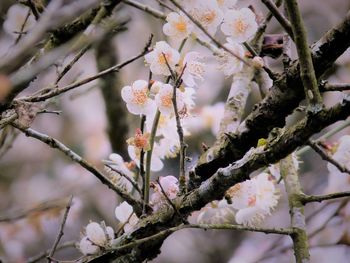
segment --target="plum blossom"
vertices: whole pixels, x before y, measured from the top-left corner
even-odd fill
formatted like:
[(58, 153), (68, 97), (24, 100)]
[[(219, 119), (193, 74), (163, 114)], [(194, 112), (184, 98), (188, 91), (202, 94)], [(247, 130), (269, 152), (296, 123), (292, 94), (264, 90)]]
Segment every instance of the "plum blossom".
[(233, 207), (227, 204), (226, 200), (223, 200), (219, 201), (213, 201), (203, 208), (201, 210), (197, 217), (197, 223), (202, 224), (202, 223), (209, 224), (217, 224), (232, 223), (232, 221), (234, 221), (235, 216), (235, 212)]
[[(107, 164), (112, 167), (115, 171), (119, 171), (125, 175), (133, 179), (134, 175), (134, 174), (130, 169), (134, 164), (125, 162), (119, 154), (113, 153), (109, 155), (109, 160), (102, 161), (106, 164)], [(133, 187), (129, 180), (128, 180), (122, 176), (121, 176), (117, 173), (113, 171), (106, 166), (105, 169), (109, 174), (111, 178), (110, 178), (112, 182), (113, 182), (118, 186), (128, 192), (132, 191)]]
[[(9, 34), (13, 36), (18, 35), (14, 33), (16, 32), (20, 32), (23, 24), (24, 24), (24, 26), (23, 31), (26, 32), (33, 28), (35, 24), (35, 19), (33, 15), (31, 13), (28, 7), (25, 6), (20, 4), (15, 4), (10, 7), (7, 13), (5, 22), (4, 22), (3, 26), (5, 31)], [(29, 15), (26, 21), (26, 18), (29, 13)]]
[(176, 136), (172, 137), (165, 137), (160, 139), (159, 142), (160, 148), (163, 152), (162, 153), (163, 156), (167, 158), (175, 158), (177, 155), (180, 149), (180, 145), (177, 134)]
[(188, 37), (191, 33), (193, 29), (193, 26), (191, 22), (185, 15), (181, 13), (172, 12), (167, 15), (166, 19), (167, 23), (163, 26), (163, 30), (164, 34), (168, 36), (178, 40), (182, 40)]
[(212, 0), (202, 1), (196, 0), (198, 1), (192, 1), (192, 3), (188, 5), (189, 9), (189, 13), (211, 34), (215, 34), (216, 30), (217, 32), (217, 27), (219, 26), (223, 19), (223, 13), (221, 9), (220, 9), (216, 0)]
[(126, 103), (127, 108), (130, 113), (137, 115), (142, 115), (140, 114), (148, 115), (155, 111), (155, 105), (153, 100), (149, 97), (148, 82), (144, 80), (137, 80), (130, 86), (126, 86), (122, 88), (121, 94), (123, 99)]
[[(159, 184), (155, 184), (153, 185), (154, 189), (154, 193), (151, 196), (151, 204), (155, 212), (156, 211), (163, 205), (163, 204), (167, 202), (166, 198), (164, 194), (165, 193), (170, 200), (175, 199), (179, 190), (178, 182), (177, 178), (171, 175), (167, 175), (169, 176), (161, 177), (159, 178), (160, 188)], [(163, 193), (162, 188), (165, 192)]]
[[(160, 171), (163, 167), (164, 166), (162, 160), (161, 160), (164, 156), (162, 155), (163, 151), (161, 150), (159, 145), (156, 143), (154, 143), (152, 155), (151, 166), (151, 170), (157, 172), (155, 171)], [(128, 147), (128, 153), (130, 157), (136, 164), (139, 168), (140, 162), (140, 151), (134, 148), (136, 148), (137, 147), (130, 145)]]
[(237, 223), (246, 225), (253, 226), (259, 225), (266, 216), (270, 215), (273, 208), (277, 205), (279, 196), (276, 189), (274, 184), (269, 178), (269, 174), (263, 173), (250, 180), (237, 184), (229, 189), (227, 193), (231, 198), (232, 203), (232, 207), (238, 210), (235, 218)]
[[(158, 93), (155, 97), (155, 101), (158, 108), (161, 113), (161, 114), (168, 115), (172, 114), (174, 112), (173, 101), (172, 102), (173, 94), (173, 86), (169, 84), (164, 84)], [(185, 105), (184, 98), (184, 93), (179, 90), (177, 90), (176, 95), (176, 99), (177, 107), (178, 111), (182, 111)]]
[(149, 140), (150, 134), (148, 133), (143, 134), (141, 130), (142, 129), (137, 128), (135, 133), (134, 137), (129, 138), (127, 141), (128, 144), (134, 146), (139, 150), (141, 151), (142, 150), (147, 151), (150, 149), (150, 145)]
[(185, 67), (182, 77), (182, 79), (185, 85), (189, 87), (192, 87), (196, 85), (195, 80), (203, 80), (203, 76), (205, 72), (205, 64), (199, 61), (203, 58), (198, 52), (188, 52), (185, 56), (183, 62), (183, 64)]
[(102, 249), (100, 248), (108, 247), (110, 246), (112, 241), (114, 238), (114, 231), (111, 227), (102, 225), (95, 222), (90, 222), (86, 227), (85, 231), (85, 235), (82, 238), (79, 244), (79, 248), (84, 255), (96, 254), (97, 253)]
[(125, 233), (129, 233), (133, 231), (134, 230), (137, 223), (138, 223), (139, 219), (133, 211), (133, 209), (131, 205), (130, 205), (125, 201), (124, 201), (116, 207), (115, 211), (115, 215), (118, 220), (122, 225), (123, 223), (123, 228)]
[[(350, 184), (349, 176), (345, 173), (343, 173), (331, 163), (327, 163), (327, 167), (329, 171), (327, 191), (329, 193), (337, 191), (345, 191), (349, 190)], [(339, 143), (332, 157), (336, 161), (348, 169), (350, 169), (350, 135), (345, 135), (340, 138)]]
[[(219, 70), (223, 71), (224, 75), (226, 76), (230, 76), (239, 72), (243, 69), (243, 62), (233, 55), (226, 51), (222, 51), (218, 56), (219, 68)], [(241, 58), (245, 57), (244, 56), (244, 51), (243, 47), (239, 44), (234, 42), (229, 38), (227, 38), (227, 43), (224, 44), (224, 46), (236, 55)]]
[(224, 12), (228, 10), (226, 9), (230, 9), (234, 8), (237, 2), (237, 0), (216, 0), (218, 5), (220, 9), (224, 11)]
[(256, 19), (255, 14), (248, 8), (243, 8), (239, 10), (230, 10), (226, 12), (224, 16), (224, 20), (221, 26), (221, 29), (223, 33), (231, 38), (234, 42), (242, 43), (250, 39), (254, 34), (257, 30), (258, 26), (255, 19)]
[(169, 67), (173, 70), (175, 69), (175, 65), (179, 62), (180, 58), (180, 55), (178, 51), (172, 48), (169, 44), (164, 41), (160, 41), (156, 43), (156, 44), (153, 51), (145, 55), (145, 59), (148, 65), (149, 64), (150, 65), (150, 69), (153, 74), (163, 75), (167, 76), (171, 75), (171, 73), (169, 69)]

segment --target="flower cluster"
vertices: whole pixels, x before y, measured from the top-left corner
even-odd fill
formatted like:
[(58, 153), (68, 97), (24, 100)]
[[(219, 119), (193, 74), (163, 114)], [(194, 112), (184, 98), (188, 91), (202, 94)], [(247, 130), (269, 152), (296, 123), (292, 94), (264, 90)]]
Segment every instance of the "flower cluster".
[(109, 156), (109, 160), (104, 161), (104, 163), (110, 166), (110, 167), (114, 169), (112, 170), (106, 166), (105, 169), (109, 175), (111, 181), (117, 185), (119, 187), (127, 192), (131, 192), (133, 188), (133, 187), (129, 180), (119, 174), (122, 173), (123, 175), (133, 179), (134, 177), (134, 173), (132, 172), (132, 168), (136, 165), (132, 162), (128, 163), (124, 161), (122, 157), (118, 154), (113, 153)]
[(235, 185), (227, 191), (226, 196), (230, 199), (229, 202), (222, 200), (219, 202), (213, 202), (202, 210), (197, 219), (198, 222), (215, 223), (225, 223), (232, 222), (234, 220), (239, 224), (254, 226), (260, 225), (265, 218), (270, 215), (272, 211), (277, 205), (279, 198), (278, 192), (273, 181), (271, 179), (269, 174), (265, 173), (262, 173), (251, 179)]
[(85, 255), (90, 255), (99, 253), (103, 248), (107, 248), (111, 246), (113, 239), (114, 241), (114, 231), (111, 227), (107, 226), (106, 227), (104, 223), (99, 224), (95, 222), (91, 222), (86, 226), (85, 230), (85, 234), (82, 238), (79, 244), (79, 248), (81, 252)]
[(118, 221), (120, 222), (123, 229), (125, 233), (129, 233), (133, 231), (135, 227), (139, 220), (139, 219), (133, 211), (133, 208), (125, 201), (116, 207), (115, 211), (115, 215)]
[(153, 208), (154, 211), (158, 210), (162, 205), (163, 204), (167, 202), (167, 198), (170, 200), (174, 199), (179, 191), (178, 180), (177, 178), (171, 175), (168, 176), (159, 178), (159, 184), (153, 184), (154, 192), (151, 197), (151, 204)]

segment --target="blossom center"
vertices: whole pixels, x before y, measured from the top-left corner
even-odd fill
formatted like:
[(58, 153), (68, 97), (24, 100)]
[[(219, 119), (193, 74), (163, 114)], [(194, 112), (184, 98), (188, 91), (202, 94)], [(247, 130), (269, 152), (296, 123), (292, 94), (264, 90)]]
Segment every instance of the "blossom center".
[(175, 24), (175, 28), (180, 32), (186, 32), (187, 26), (185, 21), (181, 20)]
[(236, 32), (240, 33), (244, 33), (246, 30), (248, 26), (247, 27), (247, 23), (246, 25), (243, 20), (240, 18), (241, 19), (237, 19), (234, 24), (234, 28)]
[(160, 98), (162, 106), (167, 107), (171, 107), (172, 105), (172, 92), (169, 92), (167, 93)]
[(211, 24), (214, 20), (216, 17), (216, 12), (214, 10), (210, 10), (206, 12), (205, 12), (203, 16), (202, 17), (203, 22), (206, 24)]
[(147, 93), (147, 88), (143, 88), (145, 89), (138, 90), (134, 90), (132, 91), (133, 97), (132, 102), (139, 105), (144, 105), (146, 102), (148, 98)]
[(168, 54), (161, 53), (160, 55), (159, 53), (158, 59), (158, 63), (163, 65), (164, 64), (168, 63), (166, 62), (170, 63), (171, 56), (172, 55)]

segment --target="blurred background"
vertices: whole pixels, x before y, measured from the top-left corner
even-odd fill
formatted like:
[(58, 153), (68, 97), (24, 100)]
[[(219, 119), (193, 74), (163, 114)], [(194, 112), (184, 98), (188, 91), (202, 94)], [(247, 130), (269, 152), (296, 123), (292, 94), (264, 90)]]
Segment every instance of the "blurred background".
[[(51, 247), (57, 234), (65, 207), (71, 194), (74, 198), (61, 243), (78, 240), (84, 227), (90, 220), (99, 222), (103, 220), (110, 226), (116, 228), (117, 224), (114, 214), (115, 208), (120, 201), (113, 191), (104, 186), (91, 174), (67, 158), (61, 153), (34, 139), (25, 136), (8, 127), (1, 133), (0, 144), (0, 258), (5, 262), (26, 262), (30, 258)], [(31, 127), (59, 140), (98, 167), (103, 168), (101, 160), (106, 160), (111, 153), (116, 152), (122, 155), (125, 161), (130, 161), (124, 141), (133, 135), (140, 122), (138, 117), (128, 113), (119, 93), (122, 87), (138, 79), (148, 79), (148, 70), (142, 58), (103, 81), (94, 81), (60, 97), (49, 106), (49, 110), (59, 110), (61, 114), (39, 114)], [(230, 262), (234, 263), (249, 262), (291, 262), (292, 252), (290, 239), (271, 235), (224, 231), (181, 230), (168, 238), (163, 244), (160, 256), (151, 262)], [(125, 5), (112, 16), (119, 20), (128, 20), (127, 30), (108, 37), (85, 54), (60, 82), (62, 86), (94, 74), (104, 68), (130, 58), (141, 51), (151, 34), (155, 34), (154, 41), (166, 39), (162, 32), (162, 22), (134, 8)], [(202, 151), (202, 143), (210, 146), (214, 141), (226, 97), (231, 83), (215, 67), (209, 51), (191, 40), (185, 47), (185, 51), (194, 50), (210, 57), (206, 60), (209, 70), (197, 90), (192, 122), (187, 127), (192, 136), (186, 138), (189, 145), (188, 152), (192, 160), (188, 167), (193, 165)], [(342, 200), (323, 204), (308, 204), (306, 212), (309, 233), (315, 233), (310, 240), (312, 262), (347, 262), (350, 257), (350, 205)], [(300, 1), (311, 44), (317, 40), (329, 29), (341, 21), (350, 7), (349, 0)], [(327, 163), (311, 150), (301, 157), (301, 173), (304, 190), (309, 194), (319, 194), (327, 191), (328, 183)], [(16, 22), (22, 24), (23, 15), (8, 13), (9, 9), (16, 1), (0, 0), (0, 58), (10, 51), (18, 36), (10, 31)], [(30, 94), (53, 83), (59, 71), (73, 58), (73, 54), (58, 61), (55, 66), (43, 71), (23, 94)], [(279, 227), (289, 226), (289, 215), (284, 189), (281, 184), (281, 200), (273, 214), (263, 225)], [(328, 75), (330, 82), (350, 82), (350, 52), (345, 52)], [(160, 176), (177, 175), (178, 159), (166, 159), (162, 171), (153, 174), (154, 179)], [(71, 247), (57, 252), (54, 257), (66, 260), (77, 259), (80, 255), (77, 249)], [(260, 1), (238, 1), (238, 5), (253, 5), (258, 15), (264, 16), (267, 11)], [(332, 92), (325, 95), (326, 104), (331, 105), (343, 97), (344, 93)], [(267, 29), (267, 33), (282, 33), (281, 28), (273, 18)], [(247, 111), (262, 98), (256, 90), (250, 95)], [(282, 71), (281, 60), (269, 60), (270, 66), (277, 71)], [(164, 12), (169, 12), (155, 1), (140, 1)], [(340, 136), (350, 133), (350, 129), (346, 129), (329, 139), (329, 143), (335, 143)], [(292, 123), (299, 117), (293, 115), (288, 121)], [(224, 37), (218, 33), (218, 39), (224, 42)], [(179, 43), (171, 43), (175, 48)], [(347, 186), (350, 191), (350, 179)], [(191, 218), (195, 220), (196, 212)]]

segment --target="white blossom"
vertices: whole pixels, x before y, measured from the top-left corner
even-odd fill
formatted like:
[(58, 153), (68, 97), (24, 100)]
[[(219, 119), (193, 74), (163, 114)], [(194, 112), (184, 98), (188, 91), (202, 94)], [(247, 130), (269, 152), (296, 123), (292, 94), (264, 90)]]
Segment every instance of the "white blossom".
[(240, 224), (248, 225), (253, 226), (259, 225), (265, 217), (271, 214), (272, 209), (274, 209), (278, 202), (279, 195), (278, 195), (274, 184), (269, 178), (269, 174), (263, 173), (250, 180), (245, 181), (241, 183), (237, 184), (229, 189), (227, 193), (231, 198), (232, 203), (232, 207), (238, 210), (236, 216), (236, 222)]
[(89, 240), (93, 242), (93, 244), (99, 245), (102, 246), (106, 243), (107, 239), (107, 238), (103, 229), (101, 225), (95, 222), (90, 222), (86, 227), (86, 235)]
[[(161, 158), (163, 158), (162, 151), (157, 143), (154, 143), (152, 155), (151, 166), (151, 171), (158, 171), (162, 170), (163, 166), (164, 166), (162, 161)], [(128, 153), (130, 157), (136, 164), (139, 168), (140, 160), (140, 151), (139, 151), (135, 149), (137, 147), (130, 145), (128, 147)]]
[(219, 7), (219, 8), (225, 12), (229, 9), (230, 9), (234, 8), (237, 2), (237, 0), (216, 0)]
[(79, 244), (79, 248), (82, 253), (82, 254), (86, 255), (90, 255), (98, 253), (100, 250), (101, 249), (97, 246), (92, 244), (88, 237), (84, 236), (81, 240)]
[(144, 80), (137, 80), (130, 86), (126, 86), (122, 88), (121, 94), (123, 99), (126, 103), (127, 108), (129, 112), (136, 115), (142, 115), (140, 114), (148, 115), (153, 113), (155, 109), (155, 105), (153, 100), (149, 97), (148, 82)]
[[(119, 171), (130, 178), (134, 178), (134, 173), (130, 171), (130, 170), (127, 165), (131, 165), (127, 163), (126, 163), (120, 155), (115, 153), (111, 153), (109, 157), (109, 160), (103, 162), (107, 164), (112, 167), (115, 171)], [(110, 175), (111, 177), (111, 181), (128, 192), (132, 191), (133, 187), (129, 180), (122, 176), (116, 172), (113, 171), (106, 166), (105, 169)]]
[[(219, 69), (223, 72), (225, 76), (230, 76), (239, 72), (243, 69), (243, 62), (239, 59), (228, 52), (222, 50), (222, 52), (218, 55)], [(227, 38), (227, 43), (223, 45), (228, 49), (234, 54), (241, 58), (243, 58), (245, 53), (243, 47), (239, 44), (234, 42), (229, 38)]]
[(189, 87), (192, 87), (196, 85), (195, 80), (203, 80), (203, 76), (205, 72), (205, 64), (199, 61), (204, 58), (199, 54), (201, 53), (196, 52), (192, 51), (194, 52), (188, 52), (185, 56), (183, 62), (184, 67), (185, 65), (185, 69), (182, 76), (182, 79), (185, 85)]
[(123, 230), (124, 228), (124, 232), (129, 233), (133, 231), (135, 227), (139, 220), (139, 219), (133, 211), (133, 209), (131, 205), (130, 205), (125, 201), (116, 207), (115, 211), (115, 215), (119, 222), (124, 225)]
[[(204, 1), (199, 0), (195, 1), (192, 1), (192, 4), (188, 4), (189, 13), (211, 34), (215, 34), (216, 30), (217, 32), (217, 27), (219, 26), (223, 19), (223, 13), (221, 9), (220, 9), (216, 0), (208, 0)], [(199, 30), (200, 34), (202, 34), (201, 30), (200, 32)]]
[(161, 187), (157, 184), (155, 184), (154, 191), (154, 192), (151, 196), (151, 204), (153, 208), (155, 211), (159, 209), (162, 205), (163, 204), (167, 202), (166, 197), (164, 196), (164, 192), (170, 200), (175, 199), (179, 190), (178, 182), (177, 178), (171, 175), (167, 175), (169, 176), (161, 177), (159, 178), (159, 182), (161, 186)]
[[(174, 108), (172, 99), (174, 90), (173, 91), (173, 86), (169, 84), (164, 84), (158, 93), (155, 97), (155, 101), (158, 108), (162, 115), (169, 115), (174, 113)], [(184, 99), (184, 93), (182, 92), (178, 89), (176, 92), (176, 102), (178, 111), (180, 111), (184, 108), (185, 104)]]
[[(329, 171), (328, 180), (328, 185), (326, 191), (330, 193), (338, 191), (348, 191), (350, 186), (349, 174), (343, 173), (331, 163), (327, 163), (327, 167)], [(350, 135), (345, 135), (340, 138), (338, 147), (332, 156), (333, 159), (348, 169), (350, 169)]]
[(203, 208), (202, 208), (197, 217), (197, 223), (202, 224), (219, 224), (232, 223), (232, 221), (234, 221), (235, 216), (235, 212), (233, 207), (228, 204), (227, 204), (226, 200), (223, 200), (219, 201), (214, 201), (209, 204)]
[(234, 42), (242, 43), (250, 39), (254, 35), (257, 30), (258, 26), (255, 19), (255, 14), (248, 8), (243, 8), (239, 10), (230, 10), (226, 12), (224, 16), (224, 20), (221, 26), (221, 29), (223, 33), (231, 38)]
[(180, 55), (178, 51), (172, 48), (169, 44), (164, 41), (160, 41), (156, 43), (156, 44), (153, 51), (145, 55), (145, 59), (146, 61), (150, 66), (150, 68), (151, 72), (155, 74), (168, 76), (172, 74), (171, 73), (169, 69), (169, 67), (173, 70), (175, 70), (175, 65), (179, 62), (180, 58)]
[(163, 30), (164, 34), (168, 36), (178, 40), (182, 40), (188, 37), (191, 33), (193, 29), (193, 26), (191, 22), (185, 15), (181, 13), (172, 12), (167, 15), (166, 19), (167, 23), (163, 26)]
[(91, 222), (86, 226), (85, 233), (85, 234), (80, 241), (79, 246), (80, 251), (85, 255), (89, 255), (94, 254), (100, 252), (101, 248), (106, 248), (111, 246), (112, 242), (114, 239), (114, 229), (109, 226), (102, 226), (102, 225), (95, 222)]

